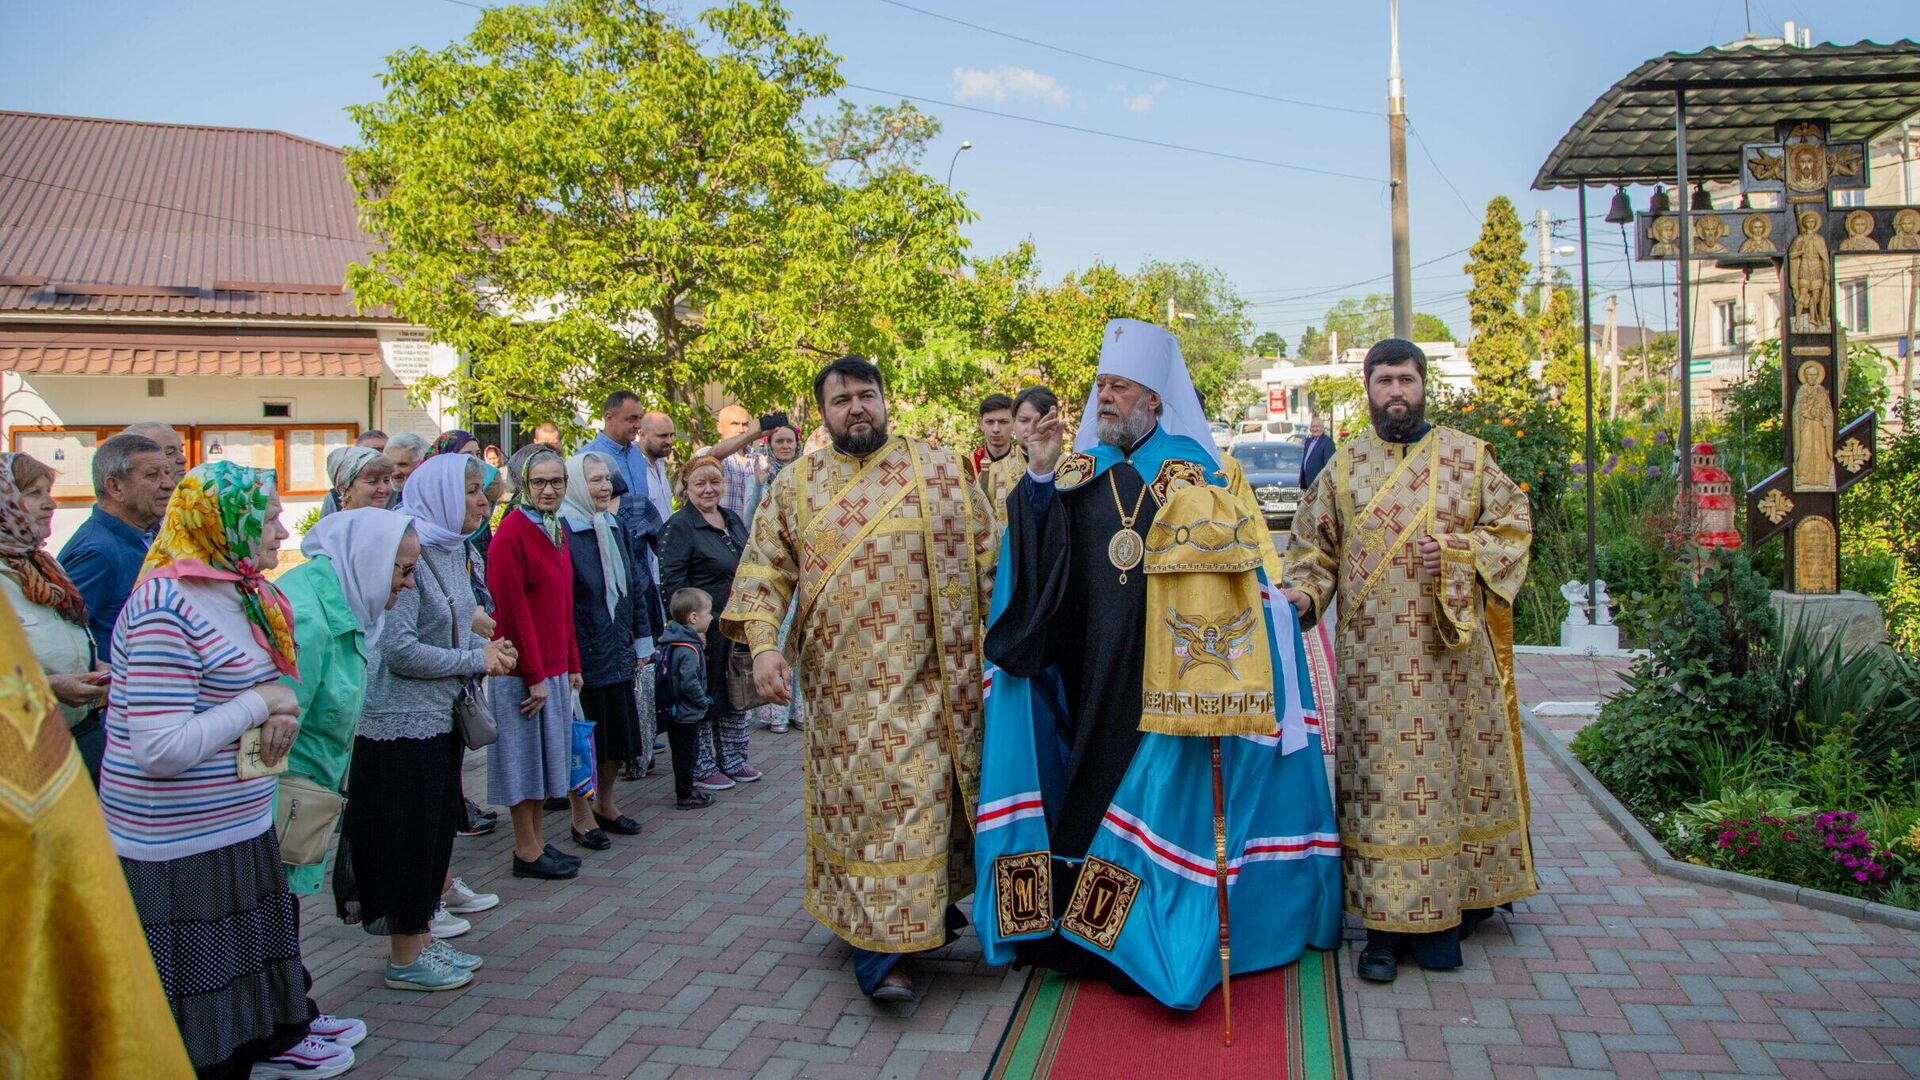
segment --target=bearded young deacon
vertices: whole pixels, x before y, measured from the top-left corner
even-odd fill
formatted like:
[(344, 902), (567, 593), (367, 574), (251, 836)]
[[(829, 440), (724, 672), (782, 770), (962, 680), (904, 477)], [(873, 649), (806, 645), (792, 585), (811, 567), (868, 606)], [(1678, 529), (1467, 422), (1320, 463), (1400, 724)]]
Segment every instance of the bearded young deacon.
[(1304, 495), (1285, 559), (1285, 595), (1308, 624), (1338, 599), (1335, 655), (1338, 732), (1335, 749), (1346, 910), (1362, 918), (1369, 935), (1356, 974), (1370, 981), (1391, 982), (1403, 956), (1430, 970), (1456, 969), (1464, 962), (1459, 942), (1496, 908), (1537, 891), (1528, 831), (1529, 811), (1512, 671), (1512, 602), (1526, 575), (1531, 532), (1529, 500), (1499, 468), (1486, 442), (1425, 421), (1426, 357), (1412, 342), (1387, 338), (1368, 351), (1363, 370), (1372, 427), (1340, 448)]
[[(853, 948), (855, 974), (863, 992), (882, 1001), (911, 1001), (914, 989), (902, 961), (907, 955), (941, 947), (961, 920), (951, 905), (971, 889), (971, 819), (979, 787), (981, 723), (980, 633), (999, 540), (993, 518), (960, 455), (890, 433), (883, 375), (866, 359), (849, 355), (826, 365), (814, 380), (815, 397), (831, 442), (778, 472), (762, 500), (719, 627), (728, 637), (750, 646), (756, 687), (771, 704), (791, 701), (791, 663), (797, 664), (809, 711), (802, 765), (806, 909)], [(778, 643), (791, 600), (795, 607), (786, 655)]]
[[(1031, 424), (1025, 444), (1030, 468), (1011, 494), (988, 634), (985, 760), (976, 832), (975, 924), (989, 963), (1020, 962), (1105, 979), (1125, 992), (1145, 992), (1174, 1008), (1194, 1009), (1221, 979), (1218, 889), (1228, 882), (1233, 971), (1246, 972), (1290, 963), (1306, 948), (1333, 949), (1339, 940), (1338, 844), (1297, 621), (1267, 577), (1271, 540), (1249, 492), (1231, 490), (1175, 337), (1148, 322), (1110, 321), (1075, 452), (1062, 454), (1062, 424), (1056, 408)], [(1223, 829), (1213, 819), (1213, 748), (1218, 745), (1224, 792)]]

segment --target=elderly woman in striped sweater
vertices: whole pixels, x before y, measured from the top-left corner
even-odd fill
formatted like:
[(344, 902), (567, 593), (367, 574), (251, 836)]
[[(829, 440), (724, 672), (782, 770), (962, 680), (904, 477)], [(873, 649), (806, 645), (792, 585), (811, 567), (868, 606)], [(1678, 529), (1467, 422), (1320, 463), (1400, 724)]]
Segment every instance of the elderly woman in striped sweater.
[(106, 821), (190, 1060), (200, 1076), (246, 1076), (259, 1063), (265, 1075), (331, 1076), (352, 1066), (353, 1051), (308, 1034), (315, 1015), (299, 953), (297, 918), (273, 827), (274, 776), (256, 770), (284, 760), (299, 726), (296, 696), (277, 680), (296, 671), (291, 613), (285, 597), (261, 575), (276, 565), (283, 529), (274, 473), (222, 462), (193, 469), (177, 486), (148, 558), (117, 622), (99, 796)]

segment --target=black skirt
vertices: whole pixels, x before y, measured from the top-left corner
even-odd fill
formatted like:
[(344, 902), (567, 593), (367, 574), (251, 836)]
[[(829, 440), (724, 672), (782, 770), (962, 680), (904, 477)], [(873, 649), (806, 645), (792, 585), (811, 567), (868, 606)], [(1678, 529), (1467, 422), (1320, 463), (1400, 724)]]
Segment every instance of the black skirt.
[(594, 737), (597, 761), (604, 763), (621, 763), (642, 756), (639, 716), (635, 696), (635, 683), (629, 680), (601, 687), (582, 687), (579, 692), (583, 716), (595, 725)]
[(337, 911), (343, 923), (363, 925), (368, 933), (378, 935), (426, 934), (443, 889), (456, 833), (465, 815), (459, 774), (463, 747), (454, 731), (424, 739), (355, 739), (334, 887)]
[(284, 1051), (304, 1037), (311, 1018), (308, 1000), (309, 979), (300, 959), (297, 916), (272, 829), (261, 836), (207, 852), (159, 862), (120, 861), (166, 996), (195, 1070), (214, 1071), (229, 1063), (243, 1072), (250, 1063)]

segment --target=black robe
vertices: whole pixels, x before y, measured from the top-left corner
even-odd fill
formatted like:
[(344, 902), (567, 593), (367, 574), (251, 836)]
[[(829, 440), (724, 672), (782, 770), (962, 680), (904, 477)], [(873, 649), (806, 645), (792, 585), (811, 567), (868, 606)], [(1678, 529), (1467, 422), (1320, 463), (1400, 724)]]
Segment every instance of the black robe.
[[(1054, 491), (1045, 513), (1034, 510), (1034, 481), (1025, 477), (1008, 499), (1009, 556), (997, 572), (1012, 576), (1008, 603), (984, 639), (987, 659), (1012, 674), (1035, 681), (1036, 694), (1053, 700), (1060, 745), (1036, 747), (1045, 776), (1049, 758), (1065, 758), (1061, 777), (1042, 784), (1053, 864), (1052, 899), (1057, 920), (1071, 896), (1080, 866), (1059, 861), (1083, 859), (1140, 744), (1141, 692), (1145, 646), (1146, 575), (1141, 564), (1129, 571), (1123, 584), (1107, 550), (1123, 519), (1115, 498), (1129, 510), (1140, 503), (1132, 528), (1144, 538), (1159, 506), (1131, 462), (1120, 462), (1072, 491)], [(1104, 978), (1128, 989), (1133, 983), (1104, 957), (1058, 935), (1015, 944), (1018, 962)]]

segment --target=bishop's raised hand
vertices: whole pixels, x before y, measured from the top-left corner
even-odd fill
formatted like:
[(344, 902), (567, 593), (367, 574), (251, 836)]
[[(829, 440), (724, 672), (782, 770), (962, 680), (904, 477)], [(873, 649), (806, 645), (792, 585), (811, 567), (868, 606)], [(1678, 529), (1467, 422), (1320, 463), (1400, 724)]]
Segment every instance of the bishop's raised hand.
[(1056, 406), (1032, 424), (1026, 444), (1026, 448), (1031, 472), (1037, 474), (1051, 474), (1055, 469), (1062, 454), (1064, 425)]

